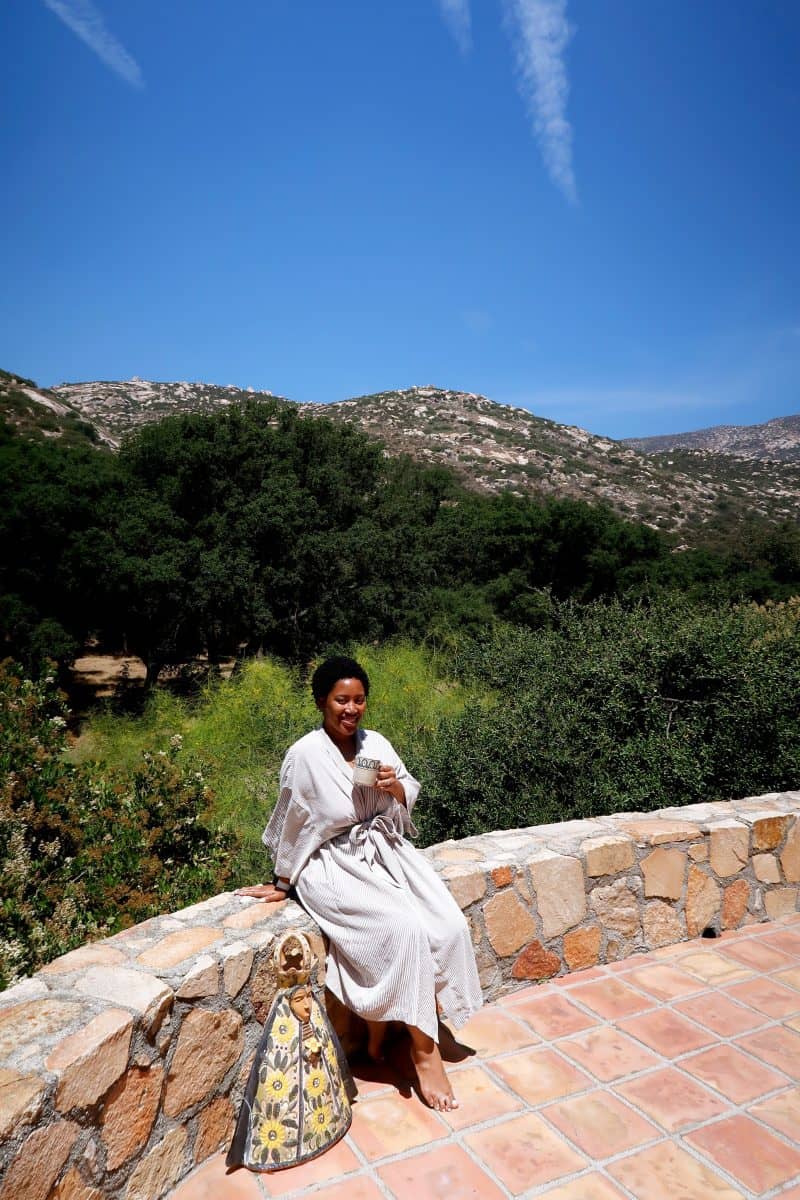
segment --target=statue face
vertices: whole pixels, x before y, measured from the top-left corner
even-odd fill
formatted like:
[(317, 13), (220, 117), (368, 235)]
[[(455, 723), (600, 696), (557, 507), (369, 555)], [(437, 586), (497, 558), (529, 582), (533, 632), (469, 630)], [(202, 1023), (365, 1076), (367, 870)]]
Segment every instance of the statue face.
[(312, 998), (310, 988), (306, 987), (301, 987), (292, 993), (289, 1001), (291, 1010), (302, 1024), (310, 1019)]

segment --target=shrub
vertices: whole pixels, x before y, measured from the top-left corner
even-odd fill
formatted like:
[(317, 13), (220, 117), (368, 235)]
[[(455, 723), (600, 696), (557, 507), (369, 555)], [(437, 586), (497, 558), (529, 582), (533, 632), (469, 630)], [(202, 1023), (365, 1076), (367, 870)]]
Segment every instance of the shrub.
[[(318, 660), (310, 662), (306, 676), (273, 658), (248, 660), (231, 679), (210, 681), (196, 700), (181, 699), (163, 691), (154, 691), (140, 717), (121, 716), (108, 709), (90, 718), (73, 757), (81, 761), (103, 761), (113, 770), (131, 771), (146, 749), (168, 750), (170, 732), (183, 735), (183, 754), (201, 767), (213, 793), (211, 803), (214, 820), (234, 838), (237, 846), (236, 862), (231, 865), (231, 882), (237, 885), (254, 882), (268, 875), (269, 867), (260, 836), (277, 797), (279, 766), (290, 744), (320, 723), (307, 680)], [(376, 646), (355, 645), (341, 648), (361, 661), (373, 681), (364, 725), (381, 730), (394, 744), (412, 772), (422, 774), (441, 719), (460, 713), (465, 697), (463, 686), (446, 677), (442, 657), (430, 650), (402, 641)]]
[(91, 764), (73, 765), (64, 758), (67, 714), (50, 675), (33, 682), (8, 662), (0, 664), (0, 987), (5, 987), (54, 957), (93, 937), (103, 936), (145, 918), (197, 900), (223, 887), (229, 868), (229, 841), (205, 819), (211, 797), (201, 773), (182, 765), (178, 736), (164, 752), (146, 755), (131, 773), (105, 774)]
[(646, 810), (797, 786), (800, 769), (800, 603), (696, 609), (675, 598), (627, 610), (618, 603), (555, 607), (556, 627), (537, 631), (501, 627), (461, 661), (464, 677), (487, 690), (484, 703), (472, 701), (459, 716), (442, 724), (430, 757), (426, 791), (429, 800), (422, 817), (425, 841), (633, 809)]

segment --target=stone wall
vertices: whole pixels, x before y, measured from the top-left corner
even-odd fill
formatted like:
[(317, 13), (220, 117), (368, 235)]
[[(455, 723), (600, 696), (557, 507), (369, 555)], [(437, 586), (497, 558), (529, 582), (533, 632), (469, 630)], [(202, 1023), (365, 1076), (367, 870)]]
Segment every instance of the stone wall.
[(629, 813), (488, 834), (439, 844), (426, 851), (468, 918), (485, 996), (490, 999), (532, 980), (540, 980), (685, 940), (794, 912), (800, 905), (800, 791), (734, 801), (693, 805), (646, 814)]
[[(317, 981), (323, 983), (323, 943), (315, 926), (296, 904), (266, 905), (225, 894), (67, 954), (0, 997), (0, 1200), (157, 1200), (185, 1173), (227, 1141), (262, 1023), (276, 990), (271, 959), (275, 941), (290, 925), (307, 931), (317, 958)], [(626, 814), (482, 836), (439, 845), (425, 851), (467, 915), (487, 999), (530, 982), (677, 941), (796, 911), (800, 889), (800, 792), (646, 814)]]

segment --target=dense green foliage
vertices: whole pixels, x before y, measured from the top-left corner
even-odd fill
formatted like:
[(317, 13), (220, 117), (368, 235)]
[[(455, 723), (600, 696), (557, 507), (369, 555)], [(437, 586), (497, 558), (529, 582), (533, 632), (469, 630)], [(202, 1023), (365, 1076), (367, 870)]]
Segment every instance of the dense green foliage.
[(165, 752), (144, 755), (133, 770), (123, 773), (69, 764), (64, 757), (66, 714), (49, 676), (35, 682), (25, 678), (7, 660), (0, 668), (0, 989), (89, 938), (106, 934), (156, 914), (174, 909), (221, 889), (230, 866), (228, 840), (204, 819), (211, 800), (201, 772), (182, 767), (179, 739), (173, 739)]
[[(169, 750), (170, 738), (181, 737), (184, 757), (200, 766), (211, 792), (213, 817), (236, 841), (230, 864), (231, 880), (237, 885), (258, 881), (268, 870), (260, 835), (276, 798), (279, 767), (288, 746), (320, 722), (306, 680), (296, 671), (270, 658), (247, 661), (231, 680), (211, 680), (196, 698), (186, 699), (165, 690), (154, 690), (139, 717), (100, 710), (87, 720), (83, 734), (70, 754), (74, 762), (102, 764), (116, 772), (132, 772), (146, 751)], [(406, 757), (409, 769), (424, 776), (429, 752), (441, 721), (460, 712), (466, 696), (462, 687), (443, 676), (440, 662), (431, 651), (401, 642), (378, 647), (357, 645), (351, 649), (374, 681), (365, 724), (383, 731)]]
[(460, 670), (470, 689), (484, 689), (454, 718), (443, 722), (430, 755), (422, 826), (426, 841), (633, 809), (644, 810), (796, 787), (800, 772), (800, 603), (697, 608), (671, 597), (647, 606), (554, 604), (550, 627), (537, 631), (501, 627), (463, 653)]
[[(796, 786), (800, 771), (800, 601), (800, 534), (796, 527), (746, 526), (713, 548), (681, 550), (659, 533), (579, 502), (469, 494), (445, 470), (383, 457), (380, 448), (350, 427), (304, 418), (279, 403), (255, 403), (211, 416), (187, 415), (141, 429), (116, 456), (82, 446), (27, 441), (0, 424), (0, 639), (26, 670), (0, 670), (0, 986), (87, 938), (267, 874), (260, 834), (274, 800), (279, 764), (287, 746), (318, 722), (306, 681), (315, 658), (333, 649), (354, 651), (374, 678), (367, 723), (388, 735), (424, 786), (418, 817), (423, 841), (633, 808), (643, 809)], [(230, 681), (213, 676), (190, 698), (150, 688), (140, 716), (96, 711), (68, 759), (63, 711), (44, 664), (52, 658), (63, 668), (91, 635), (103, 649), (140, 654), (152, 685), (162, 668), (206, 653), (211, 664), (229, 655), (238, 661)]]
[(667, 538), (646, 526), (620, 520), (608, 509), (571, 501), (543, 501), (511, 494), (489, 497), (465, 492), (446, 470), (383, 457), (379, 446), (349, 426), (303, 417), (279, 402), (256, 402), (213, 415), (184, 415), (144, 427), (114, 456), (87, 448), (27, 441), (0, 427), (0, 634), (8, 652), (34, 671), (46, 655), (67, 663), (90, 635), (107, 651), (125, 650), (145, 659), (151, 684), (162, 668), (207, 652), (209, 660), (267, 652), (300, 664), (332, 643), (380, 640), (400, 634), (450, 641), (454, 631), (479, 630), (498, 618), (536, 628), (548, 617), (548, 595), (582, 601), (614, 596), (634, 598), (682, 588), (696, 598), (784, 598), (800, 588), (800, 539), (796, 529), (755, 529), (721, 551), (675, 551)]

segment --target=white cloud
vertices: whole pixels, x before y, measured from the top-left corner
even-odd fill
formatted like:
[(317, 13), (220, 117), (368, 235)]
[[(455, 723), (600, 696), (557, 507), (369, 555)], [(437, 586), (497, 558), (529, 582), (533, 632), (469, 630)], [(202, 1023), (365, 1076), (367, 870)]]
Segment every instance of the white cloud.
[(471, 47), (471, 14), (469, 0), (437, 0), (445, 22), (461, 53), (466, 55)]
[(548, 173), (570, 203), (577, 203), (577, 191), (572, 160), (572, 129), (566, 115), (566, 109), (569, 86), (563, 54), (573, 32), (566, 15), (567, 0), (504, 0), (515, 47), (520, 91), (528, 109)]
[(144, 81), (139, 65), (106, 26), (102, 15), (89, 0), (44, 0), (45, 5), (54, 13), (113, 71), (132, 86), (143, 87)]

